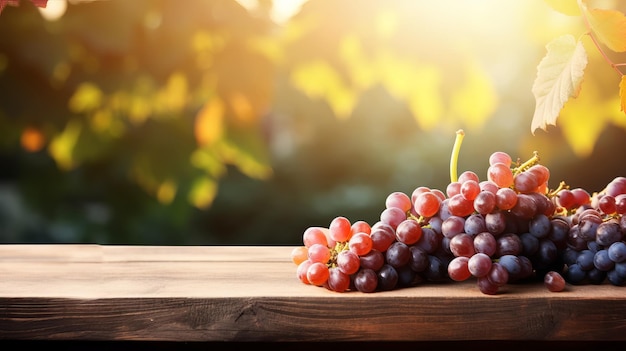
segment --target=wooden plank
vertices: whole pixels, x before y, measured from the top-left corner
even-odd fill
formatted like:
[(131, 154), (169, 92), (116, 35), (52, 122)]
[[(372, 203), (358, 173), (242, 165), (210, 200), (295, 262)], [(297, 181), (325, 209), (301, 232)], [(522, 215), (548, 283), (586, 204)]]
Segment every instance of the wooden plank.
[(427, 283), (416, 287), (369, 294), (357, 292), (335, 293), (319, 287), (304, 285), (295, 278), (295, 265), (288, 260), (292, 247), (183, 246), (167, 247), (141, 246), (55, 245), (0, 245), (0, 340), (125, 340), (180, 341), (417, 341), (468, 340), (603, 340), (626, 341), (626, 288), (607, 285), (568, 286), (565, 292), (551, 293), (540, 284), (510, 284), (500, 294), (493, 296), (481, 294), (473, 282), (437, 284)]

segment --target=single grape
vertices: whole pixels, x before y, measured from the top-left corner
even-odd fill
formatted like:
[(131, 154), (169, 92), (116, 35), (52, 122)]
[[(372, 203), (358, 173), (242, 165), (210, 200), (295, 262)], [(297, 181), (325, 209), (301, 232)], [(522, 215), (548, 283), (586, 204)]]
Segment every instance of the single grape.
[(314, 244), (308, 248), (308, 259), (314, 262), (327, 263), (331, 256), (330, 250), (327, 246), (320, 244)]
[(491, 258), (487, 255), (483, 253), (477, 253), (470, 257), (468, 263), (468, 268), (472, 275), (476, 277), (482, 277), (486, 276), (491, 268), (492, 264)]
[(597, 251), (594, 256), (594, 267), (598, 269), (598, 270), (605, 271), (605, 272), (613, 269), (615, 265), (615, 262), (610, 259), (608, 254), (608, 250), (607, 249), (603, 249), (598, 251)]
[(358, 220), (351, 224), (351, 235), (352, 235), (358, 232), (363, 232), (369, 234), (371, 234), (372, 229), (369, 223), (365, 221), (361, 220)]
[(559, 292), (565, 290), (565, 279), (558, 272), (554, 271), (550, 271), (544, 275), (544, 284), (549, 291), (554, 292)]
[(487, 295), (495, 295), (497, 294), (499, 290), (499, 286), (493, 283), (487, 276), (482, 276), (484, 277), (479, 277), (477, 280), (477, 285), (479, 289), (480, 292)]
[(509, 280), (512, 281), (516, 280), (522, 276), (522, 263), (519, 257), (514, 255), (505, 255), (500, 257), (498, 263), (504, 267), (508, 271), (509, 275)]
[(380, 220), (385, 223), (391, 226), (395, 230), (399, 224), (407, 218), (406, 214), (407, 213), (396, 207), (390, 207), (392, 208), (387, 208), (382, 211), (380, 216)]
[(533, 235), (538, 238), (542, 238), (547, 237), (552, 227), (551, 221), (549, 217), (543, 214), (539, 214), (532, 218), (529, 224), (529, 232)]
[(536, 190), (540, 183), (539, 183), (535, 174), (530, 172), (525, 171), (515, 175), (514, 180), (514, 186), (515, 190), (521, 193), (530, 193)]
[(484, 191), (493, 193), (495, 195), (498, 189), (499, 189), (498, 185), (493, 182), (488, 180), (486, 180), (479, 182), (479, 183), (481, 191)]
[(491, 154), (488, 160), (489, 160), (489, 165), (493, 165), (497, 163), (501, 163), (505, 165), (506, 167), (510, 167), (512, 163), (512, 159), (510, 155), (508, 153), (500, 151), (496, 151)]
[(493, 284), (499, 287), (504, 285), (508, 282), (509, 278), (508, 272), (504, 266), (497, 262), (493, 262), (487, 277)]
[(396, 239), (395, 233), (394, 229), (387, 225), (383, 225), (386, 227), (378, 227), (373, 229), (370, 237), (372, 241), (372, 249), (375, 249), (381, 252), (385, 252), (388, 248)]
[(626, 194), (626, 177), (620, 176), (615, 178), (610, 182), (608, 183), (605, 189), (606, 194), (612, 196), (612, 197), (616, 197), (621, 194)]
[(504, 210), (509, 210), (514, 207), (517, 202), (517, 193), (513, 189), (509, 188), (499, 188), (496, 193), (496, 205), (499, 209)]
[(480, 186), (477, 180), (475, 180), (469, 179), (461, 183), (460, 192), (464, 199), (468, 200), (473, 201), (480, 192)]
[(487, 232), (483, 232), (478, 234), (474, 237), (473, 242), (475, 252), (479, 253), (483, 253), (491, 257), (496, 253), (497, 246), (495, 237), (491, 233)]
[(389, 194), (385, 200), (385, 204), (386, 208), (390, 208), (395, 207), (401, 209), (405, 213), (411, 209), (412, 203), (411, 198), (406, 194), (400, 191), (396, 191)]
[(425, 271), (424, 274), (427, 280), (437, 282), (443, 281), (449, 278), (447, 274), (447, 264), (440, 257), (433, 255), (429, 255), (429, 263), (428, 267)]
[(619, 223), (616, 221), (606, 221), (599, 224), (596, 231), (595, 239), (598, 244), (603, 246), (608, 247), (615, 243), (621, 242), (623, 235)]
[(473, 236), (483, 232), (487, 231), (485, 222), (485, 218), (481, 215), (476, 213), (469, 216), (465, 219), (464, 228), (464, 232), (468, 234)]
[(306, 272), (306, 276), (308, 281), (313, 285), (319, 286), (323, 286), (327, 281), (329, 277), (329, 269), (327, 265), (323, 263), (319, 262), (312, 262), (308, 268)]
[(465, 217), (459, 216), (454, 215), (443, 221), (441, 229), (443, 236), (450, 238), (464, 231), (465, 221)]
[(598, 209), (602, 211), (603, 213), (608, 215), (615, 214), (617, 210), (616, 201), (615, 197), (611, 195), (606, 194), (601, 196), (598, 200), (598, 204), (597, 205)]
[(535, 201), (530, 195), (526, 194), (518, 194), (517, 199), (515, 206), (511, 209), (511, 213), (520, 218), (526, 220), (533, 218), (537, 212), (537, 206)]
[(357, 233), (352, 236), (348, 242), (349, 250), (360, 256), (367, 254), (371, 250), (373, 246), (373, 242), (369, 234), (362, 233)]
[(586, 271), (582, 270), (580, 266), (577, 264), (572, 264), (567, 267), (567, 270), (565, 274), (565, 278), (567, 282), (577, 285), (578, 284), (582, 284), (585, 280), (587, 276), (587, 275)]
[(608, 251), (608, 256), (613, 262), (618, 263), (626, 261), (626, 243), (619, 241), (620, 242), (615, 242), (609, 246)]
[(427, 227), (422, 227), (422, 235), (420, 239), (414, 246), (415, 246), (423, 250), (428, 254), (432, 254), (439, 248), (441, 241), (441, 237), (434, 229)]
[(506, 164), (502, 163), (496, 163), (491, 165), (490, 165), (487, 171), (487, 179), (493, 182), (501, 188), (506, 188), (510, 187), (514, 184), (514, 180), (512, 170)]
[(371, 293), (376, 291), (378, 283), (378, 278), (377, 273), (373, 270), (365, 268), (366, 269), (360, 269), (355, 275), (353, 283), (356, 289), (361, 292), (367, 293)]
[(414, 204), (415, 211), (421, 216), (426, 217), (431, 217), (437, 214), (439, 210), (440, 206), (442, 200), (433, 192), (424, 192), (419, 195), (415, 201)]
[(570, 189), (562, 189), (557, 193), (556, 200), (557, 204), (561, 207), (568, 210), (574, 208), (576, 204), (576, 198)]
[(477, 184), (480, 180), (479, 181), (479, 177), (475, 172), (467, 170), (467, 171), (462, 172), (458, 177), (457, 181), (462, 184), (466, 181), (469, 180), (475, 181)]
[(296, 271), (296, 275), (299, 280), (305, 284), (311, 284), (308, 279), (307, 277), (307, 273), (308, 269), (313, 262), (307, 259), (299, 264)]
[(327, 282), (327, 288), (332, 291), (339, 292), (344, 292), (350, 288), (351, 280), (350, 276), (342, 271), (337, 267), (333, 267), (329, 269), (329, 276)]
[(471, 235), (464, 233), (459, 233), (450, 239), (449, 246), (452, 253), (455, 257), (464, 256), (469, 258), (475, 254), (474, 243), (473, 238)]
[(503, 233), (506, 228), (507, 223), (507, 219), (504, 213), (500, 211), (496, 211), (485, 215), (485, 224), (488, 232), (496, 236)]
[(513, 255), (517, 255), (521, 254), (522, 250), (522, 244), (521, 240), (517, 234), (511, 233), (504, 233), (496, 238), (496, 256)]
[(382, 267), (385, 262), (385, 257), (383, 253), (373, 248), (370, 252), (365, 255), (359, 257), (360, 262), (359, 266), (362, 268), (373, 269), (371, 270), (378, 271)]
[(535, 236), (529, 233), (523, 233), (519, 235), (522, 245), (522, 250), (521, 254), (522, 254), (528, 257), (528, 256), (532, 256), (538, 251), (539, 247), (539, 239)]
[(337, 266), (344, 274), (351, 275), (355, 273), (359, 270), (361, 263), (360, 257), (355, 253), (349, 250), (343, 250), (338, 253), (336, 258), (336, 262)]
[(496, 207), (496, 197), (495, 193), (488, 191), (481, 191), (476, 197), (473, 202), (474, 210), (478, 213), (484, 215), (493, 212)]
[(422, 234), (422, 229), (419, 223), (412, 219), (406, 219), (397, 226), (396, 231), (396, 238), (397, 240), (406, 244), (411, 245), (417, 242), (421, 238)]
[(448, 198), (461, 193), (460, 192), (461, 183), (457, 181), (454, 182), (450, 182), (446, 187), (446, 191), (445, 192)]
[(303, 236), (303, 242), (305, 247), (309, 247), (314, 244), (321, 244), (328, 247), (328, 242), (326, 233), (324, 228), (320, 227), (309, 227), (304, 231)]
[(352, 224), (347, 218), (342, 216), (338, 216), (333, 219), (330, 224), (328, 229), (329, 231), (330, 238), (337, 242), (342, 242), (346, 241), (350, 238), (352, 231)]
[(617, 273), (615, 270), (611, 270), (607, 272), (606, 277), (609, 282), (614, 286), (622, 286), (626, 285), (626, 278)]
[(415, 246), (409, 246), (410, 253), (409, 266), (413, 271), (418, 272), (422, 272), (428, 267), (429, 263), (428, 256), (428, 252), (419, 247)]
[(290, 255), (291, 259), (294, 264), (298, 265), (305, 260), (308, 259), (308, 248), (304, 246), (298, 246), (293, 248)]
[(398, 241), (396, 241), (388, 249), (385, 254), (386, 262), (395, 268), (401, 267), (405, 265), (410, 261), (411, 253), (408, 245)]
[(469, 270), (468, 265), (469, 258), (464, 256), (459, 256), (451, 260), (447, 268), (449, 277), (455, 281), (462, 281), (466, 280), (472, 276)]
[(473, 200), (466, 199), (463, 195), (459, 193), (460, 194), (456, 194), (449, 198), (448, 207), (451, 214), (455, 216), (464, 217), (470, 215), (474, 210)]
[(377, 273), (378, 279), (377, 288), (382, 291), (386, 291), (393, 290), (397, 285), (399, 278), (397, 270), (392, 266), (386, 263)]
[(580, 268), (580, 269), (584, 271), (588, 271), (594, 268), (594, 264), (593, 260), (594, 260), (595, 253), (590, 250), (586, 249), (579, 252), (576, 258), (576, 263)]

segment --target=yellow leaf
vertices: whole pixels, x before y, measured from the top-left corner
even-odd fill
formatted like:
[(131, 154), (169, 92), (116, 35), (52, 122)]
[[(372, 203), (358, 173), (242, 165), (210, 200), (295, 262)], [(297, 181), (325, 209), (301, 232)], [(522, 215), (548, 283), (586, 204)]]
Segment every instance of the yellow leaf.
[(215, 97), (208, 101), (196, 116), (194, 131), (197, 143), (200, 145), (212, 144), (221, 138), (224, 132), (224, 107), (221, 99)]
[(100, 106), (102, 102), (103, 94), (101, 90), (95, 84), (91, 83), (81, 83), (78, 87), (72, 96), (69, 101), (68, 106), (71, 111), (76, 113), (87, 112), (94, 110)]
[(184, 74), (178, 72), (172, 74), (169, 78), (167, 83), (164, 88), (160, 92), (158, 98), (163, 104), (166, 109), (170, 111), (179, 111), (183, 109), (187, 102), (188, 92), (187, 79)]
[(626, 76), (622, 76), (619, 86), (619, 90), (620, 102), (621, 111), (626, 112)]
[(81, 132), (82, 128), (81, 122), (76, 120), (70, 120), (63, 131), (52, 139), (49, 146), (49, 153), (61, 169), (66, 170), (72, 169), (75, 165), (75, 162), (73, 152)]
[(412, 90), (407, 97), (409, 107), (413, 114), (414, 118), (422, 130), (431, 130), (439, 124), (444, 111), (444, 107), (439, 88), (440, 88), (442, 79), (440, 69), (433, 65), (420, 65), (416, 70), (416, 75), (420, 78), (413, 80)]
[(213, 201), (217, 193), (217, 182), (211, 178), (205, 177), (200, 177), (195, 180), (188, 195), (189, 200), (195, 207), (203, 209), (209, 207)]
[(559, 12), (566, 15), (573, 16), (577, 16), (581, 15), (581, 13), (577, 0), (544, 0), (550, 7)]
[(567, 142), (570, 146), (575, 154), (581, 158), (588, 157), (593, 151), (594, 146), (598, 138), (608, 123), (610, 116), (607, 109), (607, 103), (601, 99), (598, 95), (599, 88), (590, 81), (578, 98), (572, 99), (566, 103), (561, 113), (560, 127)]
[(536, 101), (536, 105), (531, 125), (532, 134), (539, 128), (546, 130), (547, 125), (555, 125), (560, 112), (566, 102), (572, 97), (577, 97), (583, 78), (584, 70), (587, 64), (587, 55), (582, 42), (578, 41), (571, 35), (564, 35), (553, 40), (546, 46), (547, 54), (540, 62), (537, 69), (537, 76), (531, 89)]
[(333, 68), (329, 63), (319, 60), (306, 63), (300, 65), (294, 69), (291, 75), (292, 84), (311, 98), (325, 99), (335, 114), (339, 118), (345, 118), (349, 116), (356, 104), (357, 98), (356, 92), (345, 84), (342, 78)]
[(451, 102), (452, 112), (458, 117), (470, 128), (480, 128), (495, 110), (497, 104), (496, 93), (492, 83), (490, 79), (484, 71), (476, 64), (471, 64), (466, 69), (466, 75), (464, 84), (457, 90), (452, 93)]
[(599, 41), (605, 44), (610, 49), (616, 52), (622, 52), (626, 51), (626, 17), (622, 12), (614, 10), (596, 9), (585, 9), (585, 13), (588, 19), (591, 28)]

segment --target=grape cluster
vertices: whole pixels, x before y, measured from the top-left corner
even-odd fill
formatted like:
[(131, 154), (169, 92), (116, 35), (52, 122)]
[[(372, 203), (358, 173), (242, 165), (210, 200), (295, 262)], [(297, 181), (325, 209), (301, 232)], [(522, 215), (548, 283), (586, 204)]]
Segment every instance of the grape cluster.
[(336, 292), (357, 291), (369, 293), (413, 286), (426, 282), (459, 281), (474, 279), (481, 293), (493, 295), (505, 284), (542, 280), (548, 290), (555, 292), (564, 290), (567, 284), (601, 284), (607, 281), (616, 286), (626, 285), (626, 177), (616, 177), (602, 191), (592, 194), (581, 188), (571, 188), (563, 181), (552, 191), (548, 186), (551, 171), (540, 163), (537, 152), (525, 163), (514, 162), (508, 153), (498, 151), (490, 155), (486, 179), (482, 181), (474, 171), (465, 171), (447, 185), (445, 191), (419, 186), (410, 194), (395, 192), (388, 195), (379, 221), (371, 225), (361, 220), (353, 222), (342, 216), (335, 217), (328, 227), (308, 227), (303, 234), (303, 246), (295, 247), (290, 257), (297, 266), (297, 278), (305, 284), (321, 286)]

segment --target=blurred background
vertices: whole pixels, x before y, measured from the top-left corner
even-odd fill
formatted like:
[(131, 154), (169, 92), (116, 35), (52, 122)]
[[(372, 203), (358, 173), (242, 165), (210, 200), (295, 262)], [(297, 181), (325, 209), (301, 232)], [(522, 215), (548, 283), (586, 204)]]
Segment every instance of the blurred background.
[[(24, 0), (17, 6), (6, 6), (0, 15), (0, 243), (85, 243), (167, 245), (301, 245), (303, 231), (310, 226), (327, 226), (336, 215), (376, 223), (389, 193), (399, 190), (409, 194), (420, 185), (444, 190), (449, 181), (449, 161), (456, 130), (463, 129), (466, 134), (460, 154), (459, 171), (472, 170), (485, 180), (489, 154), (495, 151), (507, 151), (513, 158), (528, 159), (535, 150), (551, 171), (551, 187), (564, 180), (571, 186), (599, 192), (615, 176), (626, 176), (626, 115), (620, 109), (618, 85), (621, 77), (607, 64), (589, 41), (584, 44), (590, 56), (580, 97), (565, 108), (556, 126), (532, 134), (530, 129), (535, 103), (531, 88), (547, 43), (561, 34), (583, 35), (586, 31), (581, 17), (561, 14), (542, 0), (490, 0), (458, 1), (387, 0), (383, 1), (273, 0), (100, 0), (92, 1), (50, 0), (43, 10)], [(599, 1), (602, 7), (620, 9), (618, 1)], [(626, 62), (626, 58), (611, 54), (615, 62)]]

